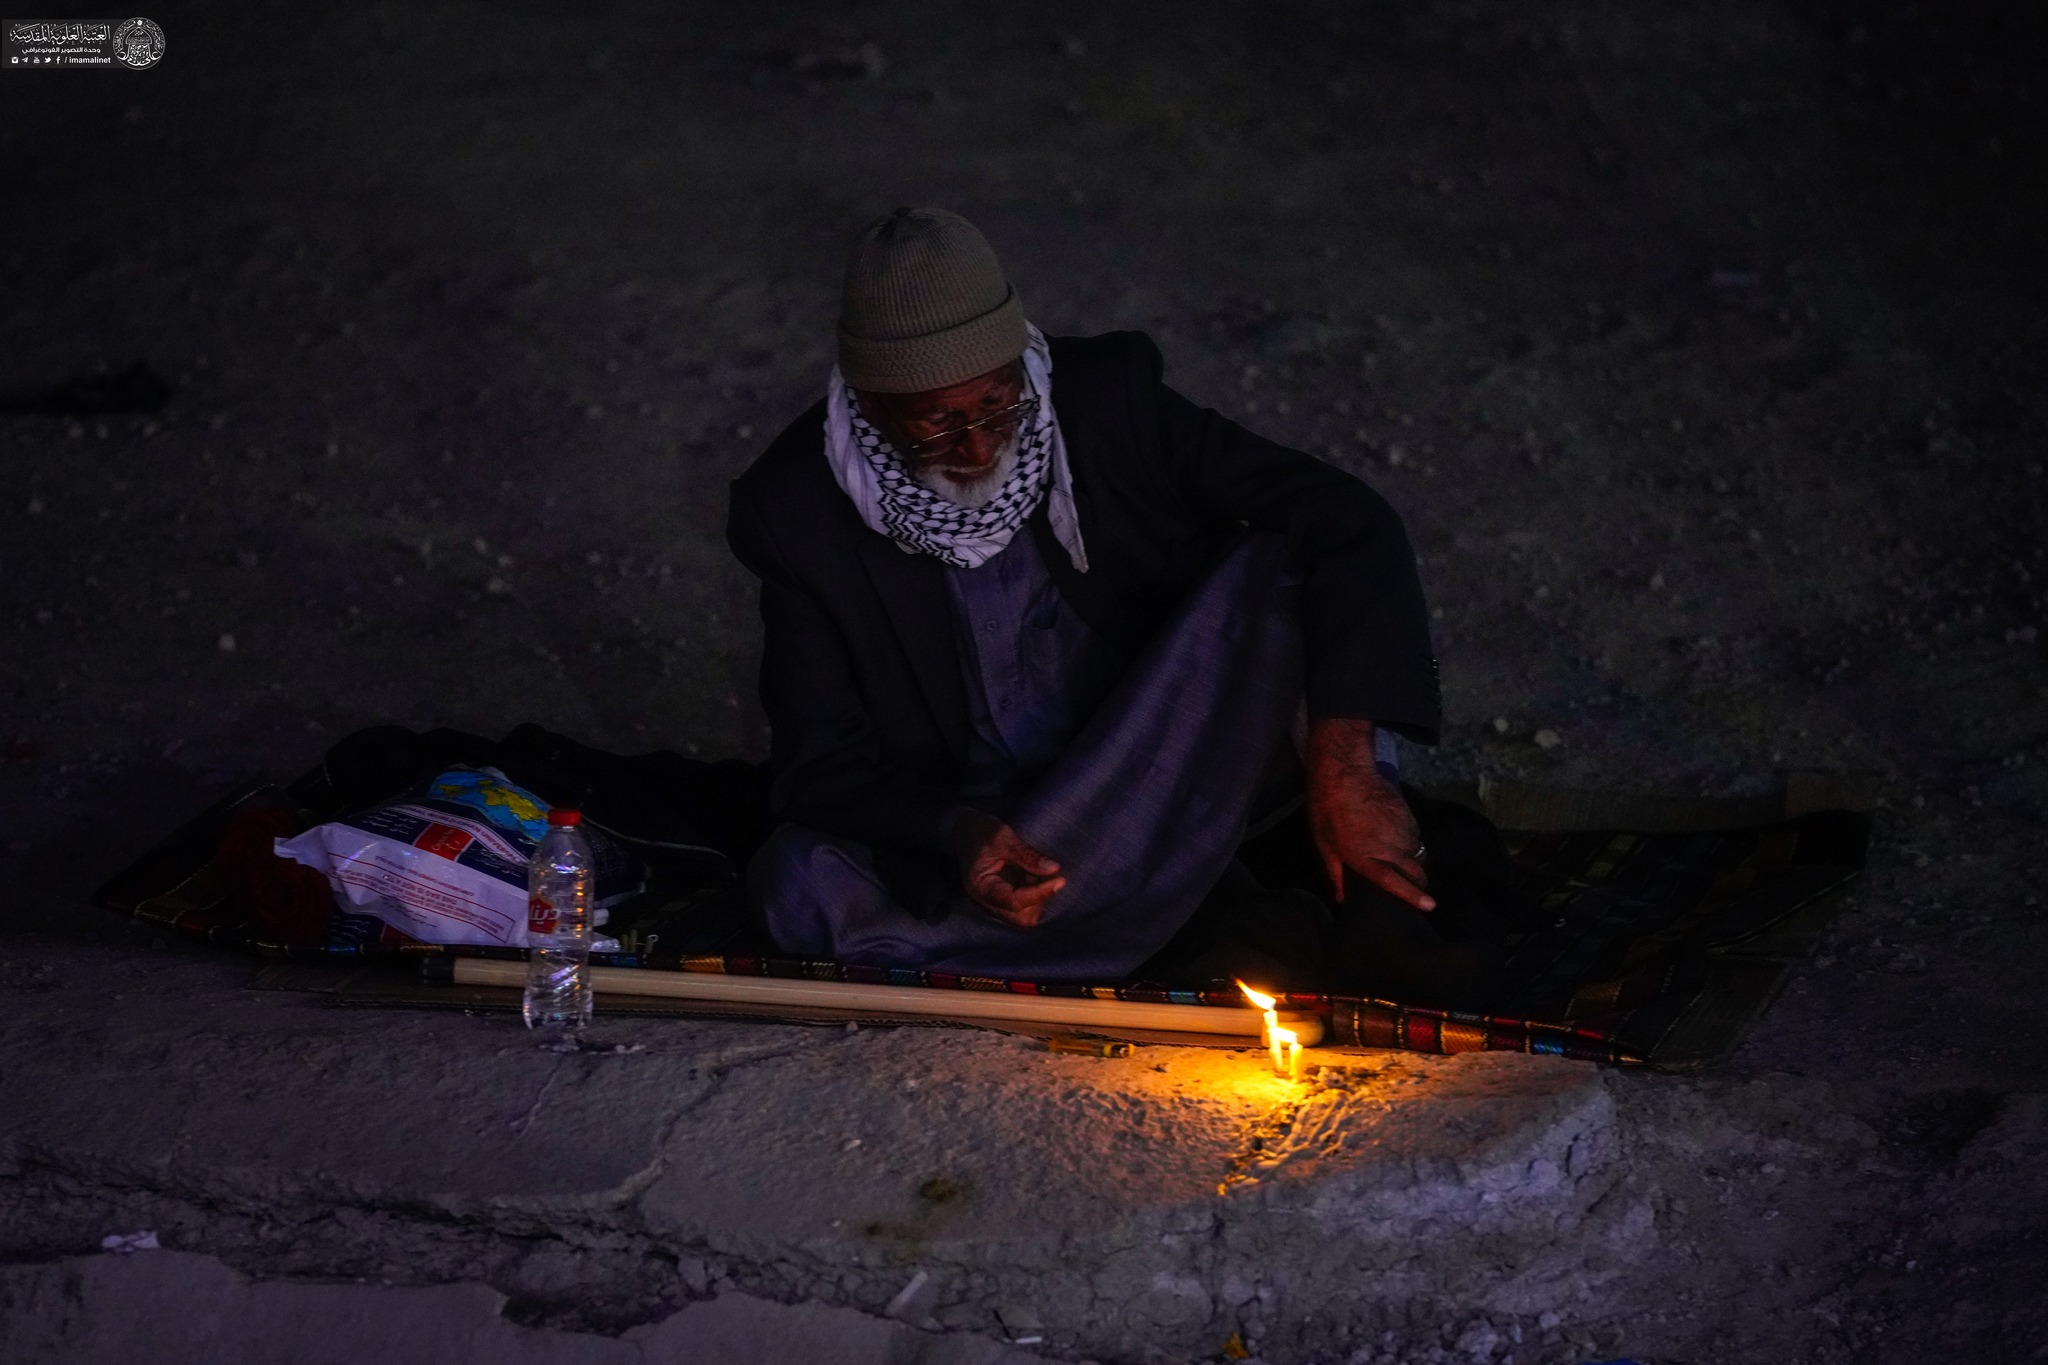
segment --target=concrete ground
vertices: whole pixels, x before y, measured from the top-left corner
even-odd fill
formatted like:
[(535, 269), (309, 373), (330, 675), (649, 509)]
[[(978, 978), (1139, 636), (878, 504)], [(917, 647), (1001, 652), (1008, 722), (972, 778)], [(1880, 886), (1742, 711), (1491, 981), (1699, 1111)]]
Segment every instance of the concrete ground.
[(659, 1322), (629, 1329), (615, 1337), (520, 1326), (504, 1318), (505, 1296), (477, 1284), (400, 1288), (271, 1280), (252, 1282), (211, 1257), (161, 1250), (137, 1257), (103, 1256), (0, 1271), (0, 1301), (9, 1311), (0, 1325), (0, 1348), (12, 1359), (62, 1360), (69, 1365), (125, 1365), (138, 1359), (232, 1365), (352, 1365), (367, 1359), (404, 1365), (625, 1365), (679, 1361), (803, 1361), (826, 1365), (1003, 1365), (1037, 1358), (972, 1336), (933, 1337), (909, 1327), (818, 1304), (786, 1305), (733, 1292), (695, 1302)]
[[(0, 947), (0, 1360), (47, 1360), (160, 1358), (598, 1359), (1203, 1360), (1245, 1349), (1270, 1362), (1887, 1361), (2042, 1354), (2034, 1286), (2048, 1279), (2040, 825), (2048, 800), (2040, 124), (2036, 15), (1994, 6), (1461, 4), (837, 9), (375, 7), (327, 18), (246, 3), (157, 11), (168, 55), (147, 73), (0, 71), (0, 391), (147, 359), (176, 390), (149, 416), (0, 416), (0, 806), (11, 875)], [(759, 753), (751, 589), (722, 546), (723, 485), (819, 386), (843, 241), (897, 202), (948, 204), (983, 224), (1048, 332), (1149, 329), (1183, 390), (1370, 479), (1408, 518), (1435, 613), (1450, 725), (1420, 774), (1735, 794), (1785, 765), (1878, 773), (1878, 846), (1835, 931), (1739, 1055), (1696, 1078), (1619, 1074), (1537, 1059), (1379, 1057), (1284, 1088), (1244, 1055), (1148, 1048), (1121, 1062), (1060, 1057), (998, 1034), (608, 1020), (586, 1052), (546, 1053), (505, 1017), (365, 1012), (249, 987), (252, 969), (91, 911), (89, 887), (244, 773), (295, 774), (347, 729), (384, 720), (494, 732), (531, 719), (607, 747)], [(148, 1230), (163, 1250), (100, 1254), (102, 1238)]]

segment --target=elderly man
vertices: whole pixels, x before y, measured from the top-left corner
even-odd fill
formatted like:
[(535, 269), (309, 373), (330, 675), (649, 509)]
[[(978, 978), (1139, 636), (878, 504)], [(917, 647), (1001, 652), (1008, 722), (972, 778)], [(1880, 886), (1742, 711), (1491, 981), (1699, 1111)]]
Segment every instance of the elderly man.
[(845, 275), (837, 364), (823, 399), (791, 424), (732, 487), (728, 536), (735, 554), (761, 581), (765, 644), (761, 696), (771, 724), (774, 834), (748, 869), (749, 894), (781, 950), (809, 958), (1049, 979), (1116, 980), (1148, 963), (1226, 901), (1254, 920), (1277, 903), (1233, 859), (1250, 823), (1268, 813), (1289, 769), (1338, 920), (1298, 916), (1301, 957), (1328, 961), (1339, 981), (1371, 978), (1371, 958), (1415, 931), (1345, 923), (1346, 905), (1425, 924), (1434, 907), (1417, 821), (1393, 781), (1391, 733), (1434, 743), (1440, 700), (1413, 554), (1396, 513), (1359, 479), (1259, 437), (1165, 387), (1159, 349), (1141, 333), (1046, 339), (1029, 322), (991, 247), (968, 221), (941, 210), (897, 209), (859, 234)]

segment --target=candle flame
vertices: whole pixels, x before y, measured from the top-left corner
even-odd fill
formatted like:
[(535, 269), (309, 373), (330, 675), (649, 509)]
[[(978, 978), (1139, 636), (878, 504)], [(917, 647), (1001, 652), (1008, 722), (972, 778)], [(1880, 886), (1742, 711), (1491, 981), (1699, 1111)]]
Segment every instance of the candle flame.
[(1277, 998), (1255, 989), (1238, 979), (1237, 985), (1251, 1004), (1263, 1012), (1264, 1040), (1269, 1050), (1275, 1074), (1290, 1079), (1298, 1078), (1300, 1047), (1298, 1031), (1279, 1025), (1276, 1009)]

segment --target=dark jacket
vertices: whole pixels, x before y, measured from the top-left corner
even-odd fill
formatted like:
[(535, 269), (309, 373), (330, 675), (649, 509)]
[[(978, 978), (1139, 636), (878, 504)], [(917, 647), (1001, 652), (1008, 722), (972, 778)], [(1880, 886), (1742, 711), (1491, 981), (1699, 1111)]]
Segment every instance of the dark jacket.
[[(1053, 401), (1071, 462), (1076, 508), (1091, 570), (1080, 574), (1053, 537), (1043, 505), (1027, 523), (1065, 600), (1092, 627), (1135, 654), (1244, 524), (1287, 534), (1305, 571), (1306, 691), (1311, 716), (1367, 718), (1424, 742), (1434, 742), (1441, 710), (1426, 613), (1412, 552), (1397, 513), (1363, 482), (1319, 460), (1261, 438), (1164, 386), (1162, 354), (1145, 334), (1051, 339)], [(863, 523), (823, 457), (823, 400), (792, 423), (732, 486), (727, 537), (735, 554), (761, 581), (765, 644), (760, 695), (772, 729), (772, 806), (775, 817), (874, 844), (945, 852), (942, 818), (954, 804), (970, 723), (943, 564), (932, 556), (907, 554)]]

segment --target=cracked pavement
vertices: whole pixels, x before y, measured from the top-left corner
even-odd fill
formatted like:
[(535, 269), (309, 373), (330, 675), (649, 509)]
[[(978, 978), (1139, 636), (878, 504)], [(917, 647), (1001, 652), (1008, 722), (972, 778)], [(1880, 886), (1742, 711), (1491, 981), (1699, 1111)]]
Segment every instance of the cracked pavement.
[[(350, 1213), (380, 1277), (428, 1284), (467, 1241), (534, 1239), (602, 1254), (517, 1273), (563, 1281), (529, 1292), (566, 1312), (620, 1261), (640, 1261), (646, 1312), (722, 1283), (766, 1298), (827, 1301), (881, 1314), (920, 1271), (926, 1280), (913, 1321), (950, 1330), (994, 1331), (1006, 1306), (1028, 1305), (1049, 1344), (1091, 1351), (1139, 1333), (1166, 1349), (1202, 1354), (1238, 1303), (1371, 1277), (1405, 1297), (1435, 1294), (1475, 1244), (1505, 1255), (1541, 1252), (1562, 1217), (1576, 1230), (1616, 1184), (1615, 1113), (1602, 1076), (1587, 1065), (1505, 1056), (1343, 1058), (1299, 1087), (1271, 1076), (1261, 1054), (1151, 1047), (1126, 1060), (1052, 1055), (1028, 1040), (968, 1030), (768, 1027), (720, 1022), (604, 1020), (585, 1051), (550, 1052), (506, 1016), (334, 1008), (315, 996), (248, 989), (248, 967), (169, 945), (142, 959), (50, 946), (34, 1025), (5, 1032), (11, 1086), (38, 1099), (0, 1120), (15, 1198), (70, 1200), (78, 1217), (179, 1206), (285, 1229)], [(90, 1228), (13, 1220), (16, 1257), (65, 1250)], [(1606, 1218), (1617, 1252), (1642, 1242), (1647, 1228), (1641, 1212)], [(224, 1253), (229, 1264), (254, 1273), (274, 1268), (262, 1247)], [(1537, 1303), (1553, 1288), (1525, 1286), (1500, 1302)], [(109, 1072), (123, 1076), (116, 1104), (104, 1090)]]

